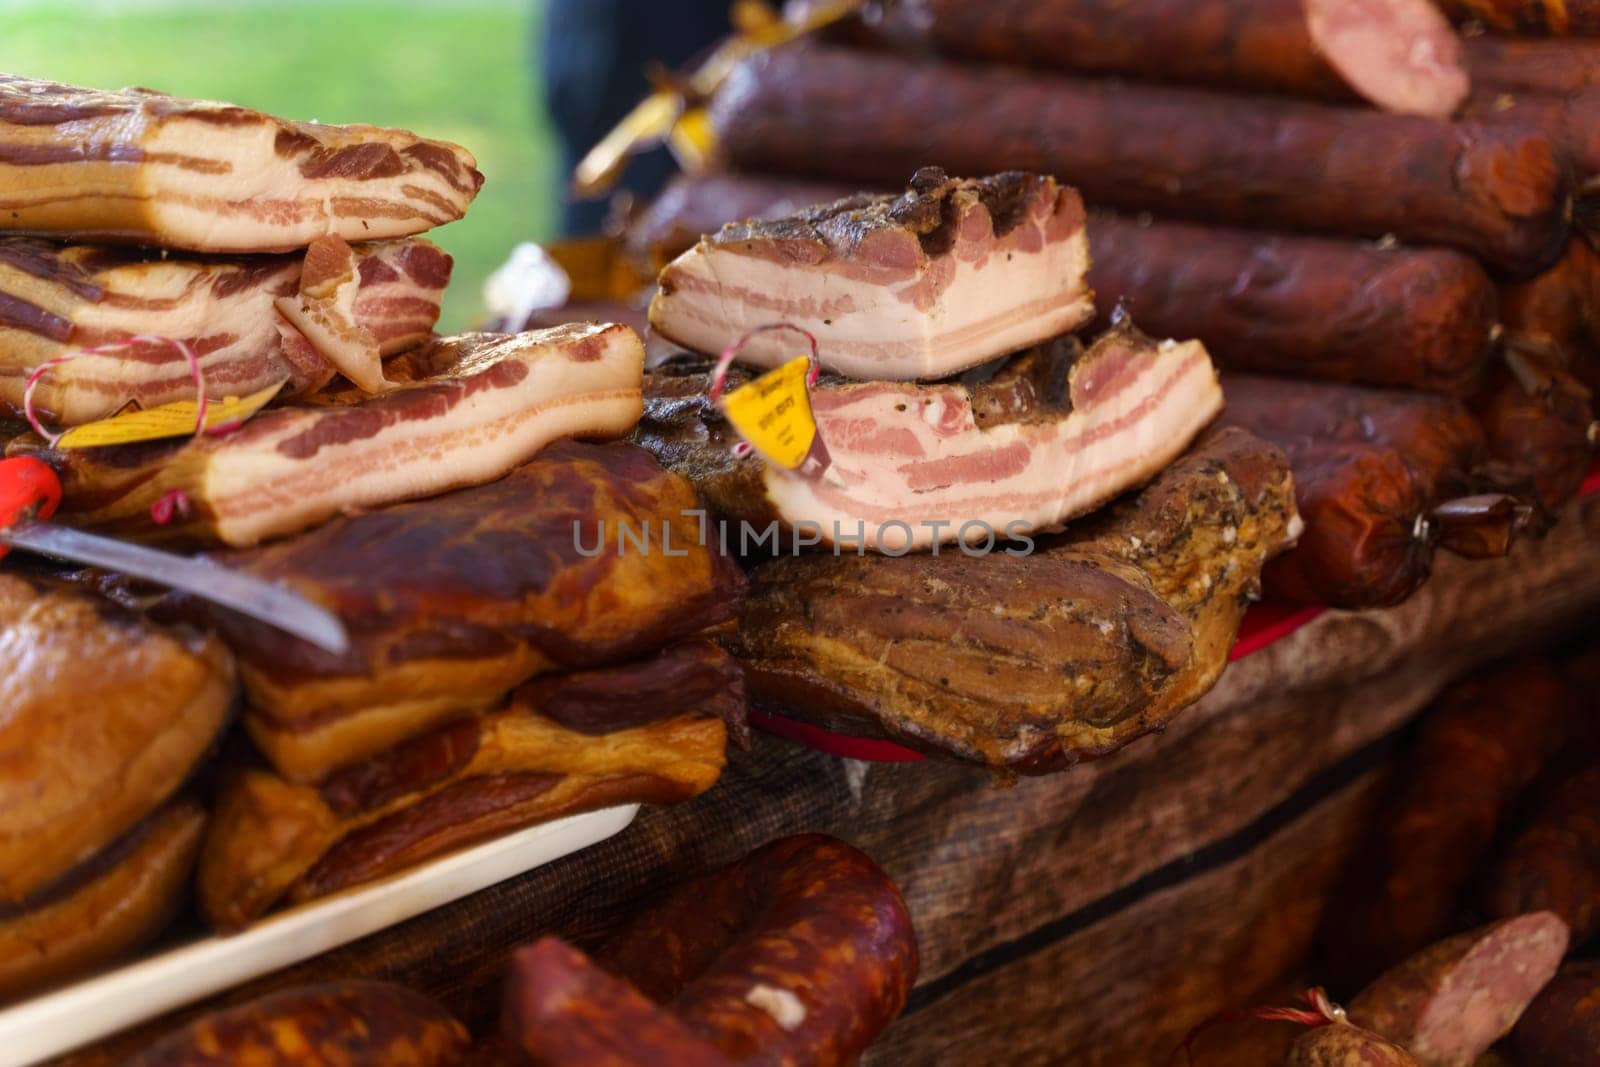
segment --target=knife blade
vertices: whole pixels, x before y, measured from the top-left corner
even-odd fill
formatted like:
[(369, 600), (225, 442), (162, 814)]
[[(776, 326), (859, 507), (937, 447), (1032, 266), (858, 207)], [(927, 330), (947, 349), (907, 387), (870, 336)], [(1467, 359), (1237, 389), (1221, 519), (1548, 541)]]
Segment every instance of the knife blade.
[(182, 590), (264, 622), (338, 656), (348, 650), (349, 638), (339, 617), (297, 593), (254, 576), (198, 560), (46, 523), (61, 502), (62, 486), (53, 468), (35, 456), (0, 458), (0, 558), (13, 547), (55, 558), (102, 567)]
[(209, 563), (71, 529), (24, 519), (0, 530), (0, 544), (59, 559), (101, 567), (191, 593), (281, 629), (336, 655), (346, 652), (350, 644), (341, 621), (329, 611), (298, 594), (254, 576)]

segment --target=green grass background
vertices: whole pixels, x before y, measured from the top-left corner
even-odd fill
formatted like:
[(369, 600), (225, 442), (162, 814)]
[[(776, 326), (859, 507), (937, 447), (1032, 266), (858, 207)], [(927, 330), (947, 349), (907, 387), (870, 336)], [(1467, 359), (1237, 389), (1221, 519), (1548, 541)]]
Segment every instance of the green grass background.
[(554, 230), (561, 181), (554, 144), (536, 95), (532, 45), (542, 5), (538, 0), (322, 0), (217, 0), (213, 2), (0, 0), (0, 67), (3, 71), (104, 88), (141, 85), (181, 95), (223, 100), (298, 119), (392, 125), (463, 144), (476, 155), (487, 182), (465, 218), (429, 234), (457, 259), (440, 326), (444, 331), (465, 328), (480, 317), (482, 281), (519, 240), (548, 238)]

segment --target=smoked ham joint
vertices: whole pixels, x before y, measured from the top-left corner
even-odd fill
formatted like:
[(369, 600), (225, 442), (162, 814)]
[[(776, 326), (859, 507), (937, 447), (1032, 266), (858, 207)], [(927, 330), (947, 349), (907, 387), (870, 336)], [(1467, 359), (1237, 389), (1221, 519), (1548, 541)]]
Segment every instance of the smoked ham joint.
[[(505, 152), (374, 125), (319, 123), (165, 93), (172, 72), (153, 62), (135, 87), (39, 68), (0, 76), (0, 1067), (495, 1067), (1004, 1064), (1237, 1067), (1600, 1067), (1600, 5), (1588, 0), (795, 0), (740, 4), (687, 63), (653, 64), (643, 97), (553, 185)], [(545, 221), (567, 196), (603, 205), (604, 229), (556, 237)], [(549, 197), (480, 231), (498, 182)], [(580, 55), (577, 6), (543, 0), (549, 33)], [(644, 152), (673, 158), (666, 185), (640, 186)], [(647, 31), (621, 4), (615, 44)], [(492, 280), (474, 291), (489, 230)]]

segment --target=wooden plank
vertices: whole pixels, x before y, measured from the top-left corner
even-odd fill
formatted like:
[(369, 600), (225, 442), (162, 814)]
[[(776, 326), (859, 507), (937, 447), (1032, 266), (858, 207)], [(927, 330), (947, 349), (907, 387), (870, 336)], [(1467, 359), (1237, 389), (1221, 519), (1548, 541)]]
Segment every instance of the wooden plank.
[(1434, 671), (1382, 675), (1352, 700), (1349, 691), (1309, 691), (1263, 700), (1243, 713), (1213, 717), (1178, 742), (1154, 745), (1138, 759), (1114, 760), (1092, 773), (1027, 781), (1005, 790), (968, 778), (936, 793), (907, 770), (897, 771), (894, 786), (873, 792), (861, 813), (859, 844), (882, 864), (907, 895), (923, 947), (923, 983), (938, 980), (976, 954), (1025, 934), (1041, 924), (1085, 908), (1164, 867), (1191, 862), (1197, 851), (1240, 831), (1289, 799), (1308, 779), (1365, 747), (1380, 743), (1412, 718), (1442, 682)]
[(1007, 1065), (1062, 1064), (1126, 1067), (1164, 1064), (1191, 1027), (1237, 1002), (1295, 965), (1309, 945), (1324, 899), (1379, 796), (1378, 771), (1369, 770), (1232, 862), (1147, 895), (1083, 929), (1061, 937), (1037, 936), (1024, 956), (935, 997), (918, 1002), (871, 1048), (864, 1064), (983, 1063), (1002, 1053)]

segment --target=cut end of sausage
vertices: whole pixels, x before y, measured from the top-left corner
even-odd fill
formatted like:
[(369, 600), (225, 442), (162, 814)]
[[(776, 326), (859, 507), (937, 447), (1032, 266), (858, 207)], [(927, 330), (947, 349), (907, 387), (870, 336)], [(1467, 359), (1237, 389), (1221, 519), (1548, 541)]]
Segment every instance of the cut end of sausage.
[(1538, 912), (1505, 921), (1474, 945), (1453, 975), (1444, 981), (1430, 1009), (1423, 1015), (1411, 1047), (1421, 1055), (1437, 1060), (1470, 1061), (1510, 1031), (1521, 1013), (1556, 972), (1568, 942), (1567, 926), (1551, 912)]
[(1556, 973), (1569, 942), (1567, 925), (1552, 912), (1536, 912), (1505, 920), (1445, 940), (1408, 959), (1366, 988), (1350, 1005), (1350, 1020), (1401, 1043), (1427, 1064), (1469, 1064), (1511, 1030), (1530, 1002)]
[(1469, 79), (1461, 60), (1459, 40), (1443, 14), (1428, 0), (1305, 0), (1307, 27), (1314, 44), (1326, 61), (1355, 92), (1381, 109), (1445, 119), (1460, 107), (1469, 92)]

